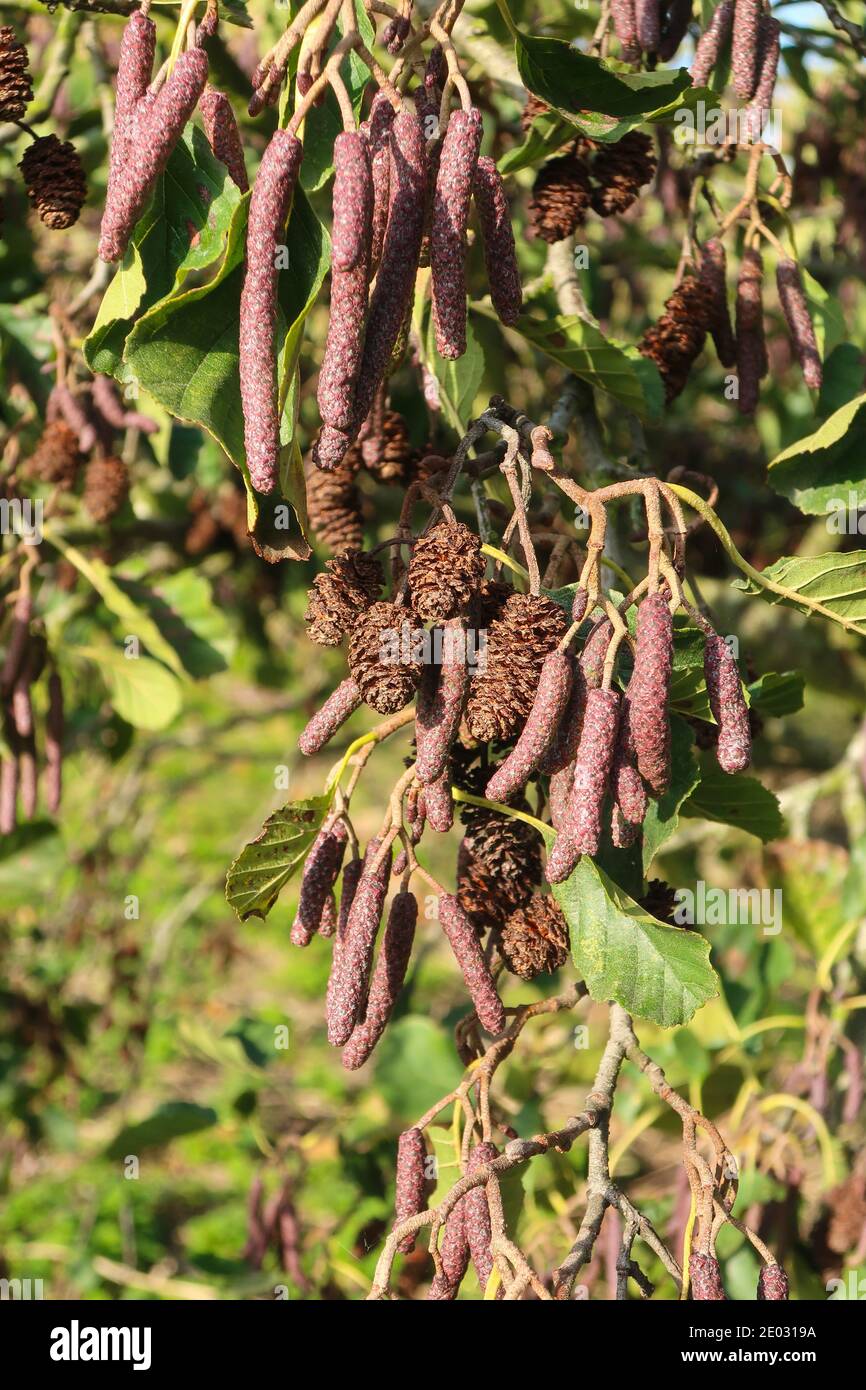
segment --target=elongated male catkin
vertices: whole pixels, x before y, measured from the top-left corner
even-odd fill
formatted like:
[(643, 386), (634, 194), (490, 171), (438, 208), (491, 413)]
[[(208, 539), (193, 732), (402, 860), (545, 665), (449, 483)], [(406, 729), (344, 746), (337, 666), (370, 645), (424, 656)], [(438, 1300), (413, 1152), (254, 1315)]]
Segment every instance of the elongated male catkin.
[(777, 286), (780, 300), (796, 355), (800, 364), (806, 384), (811, 389), (820, 389), (823, 379), (823, 372), (814, 329), (803, 286), (799, 265), (794, 260), (784, 259), (777, 264)]
[(337, 730), (363, 702), (359, 687), (352, 677), (348, 677), (341, 683), (307, 724), (299, 738), (298, 747), (302, 754), (309, 756), (319, 751), (330, 739)]
[(763, 279), (763, 260), (759, 249), (750, 246), (743, 251), (736, 293), (736, 336), (738, 391), (738, 407), (741, 414), (752, 414), (757, 406), (761, 380), (769, 369), (764, 336), (762, 283)]
[(455, 1298), (468, 1267), (470, 1253), (465, 1222), (465, 1198), (461, 1198), (454, 1206), (446, 1219), (440, 1245), (441, 1273), (434, 1276), (427, 1294), (427, 1301), (450, 1301)]
[(635, 0), (635, 11), (638, 42), (645, 53), (658, 53), (661, 36), (661, 0)]
[(523, 300), (521, 277), (517, 261), (512, 221), (502, 179), (493, 160), (485, 156), (478, 158), (473, 185), (473, 195), (478, 212), (488, 281), (493, 305), (502, 323), (508, 326), (515, 324), (521, 313)]
[(431, 267), (431, 291), (437, 351), (446, 360), (458, 359), (466, 351), (466, 233), (472, 189), (483, 129), (480, 111), (472, 110), (457, 110), (451, 115), (443, 141), (434, 195), (430, 243)]
[(436, 781), (427, 784), (424, 793), (424, 801), (426, 821), (436, 833), (447, 833), (452, 827), (454, 814), (449, 775), (447, 768)]
[(625, 61), (632, 61), (639, 55), (640, 49), (637, 39), (637, 34), (635, 10), (635, 0), (611, 0), (610, 10), (615, 32), (623, 49), (623, 57)]
[(372, 175), (367, 144), (358, 132), (342, 132), (335, 142), (335, 175), (333, 201), (333, 255), (329, 321), (326, 345), (316, 393), (320, 414), (325, 426), (313, 450), (314, 463), (329, 470), (341, 461), (349, 447), (355, 409), (355, 391), (363, 350), (369, 279), (373, 205)]
[(200, 99), (199, 106), (206, 135), (214, 155), (226, 168), (233, 182), (243, 193), (250, 187), (245, 164), (242, 140), (232, 105), (226, 94), (208, 84)]
[(449, 752), (459, 729), (469, 690), (469, 670), (466, 658), (466, 630), (464, 620), (456, 617), (443, 624), (442, 661), (438, 671), (438, 682), (422, 682), (416, 704), (415, 736), (416, 740), (416, 776), (423, 786), (436, 783), (446, 770)]
[(706, 634), (704, 661), (704, 671), (708, 696), (713, 715), (719, 727), (717, 758), (722, 771), (732, 774), (743, 771), (749, 765), (751, 758), (751, 735), (748, 711), (743, 694), (738, 668), (727, 642), (710, 629)]
[(357, 385), (354, 421), (357, 429), (366, 419), (391, 357), (413, 291), (423, 229), (426, 158), (424, 137), (417, 115), (405, 109), (395, 117), (390, 130), (389, 199), (388, 217), (381, 259), (369, 308), (363, 355)]
[(290, 936), (292, 943), (302, 947), (308, 945), (320, 927), (324, 908), (339, 873), (346, 847), (348, 834), (345, 822), (340, 818), (322, 827), (307, 855), (301, 880), (297, 912)]
[(396, 895), (392, 901), (382, 946), (375, 964), (364, 1021), (356, 1025), (342, 1053), (342, 1065), (351, 1070), (359, 1068), (367, 1060), (384, 1032), (402, 988), (412, 949), (417, 919), (417, 901), (413, 893), (403, 890)]
[[(485, 1289), (493, 1269), (494, 1261), (492, 1250), (492, 1230), (490, 1210), (485, 1185), (471, 1188), (464, 1198), (464, 1217), (466, 1234), (471, 1257), (482, 1293)], [(493, 1143), (483, 1142), (471, 1150), (467, 1167), (467, 1174), (477, 1173), (480, 1168), (494, 1160), (499, 1154)]]
[(525, 724), (515, 747), (497, 769), (487, 785), (485, 795), (488, 800), (506, 801), (525, 785), (551, 747), (570, 696), (572, 683), (572, 663), (567, 652), (556, 649), (544, 658), (535, 698)]
[(337, 927), (337, 939), (335, 945), (344, 938), (349, 913), (363, 868), (363, 858), (352, 858), (343, 870)]
[(691, 72), (693, 86), (707, 86), (710, 74), (718, 59), (722, 48), (731, 30), (734, 10), (734, 0), (722, 0), (714, 12), (709, 24), (702, 34), (698, 42)]
[(203, 49), (195, 48), (182, 53), (164, 85), (153, 99), (142, 98), (130, 122), (123, 159), (116, 172), (115, 184), (116, 196), (107, 205), (103, 215), (98, 252), (101, 259), (107, 262), (119, 259), (125, 251), (131, 234), (150, 198), (157, 179), (163, 171), (204, 90), (208, 71), (208, 58)]
[(144, 95), (151, 80), (156, 40), (156, 28), (153, 20), (138, 9), (130, 15), (122, 35), (115, 84), (115, 101), (114, 122), (109, 157), (109, 171), (106, 195), (106, 210), (117, 194), (117, 173), (127, 155), (127, 148), (130, 123), (136, 107)]
[(753, 97), (745, 117), (745, 133), (748, 139), (757, 142), (772, 108), (780, 56), (781, 24), (769, 14), (762, 14), (760, 18), (756, 85)]
[(262, 493), (271, 493), (277, 485), (280, 446), (274, 344), (277, 309), (277, 247), (288, 217), (303, 151), (300, 141), (285, 129), (276, 130), (266, 150), (255, 181), (249, 207), (245, 269), (240, 301), (239, 364), (246, 456), (253, 488)]
[(375, 274), (381, 257), (388, 217), (390, 172), (390, 155), (389, 132), (395, 116), (394, 108), (383, 94), (379, 93), (372, 103), (369, 117), (359, 128), (368, 145), (370, 155), (373, 196), (370, 261), (370, 274)]
[[(426, 1171), (427, 1150), (423, 1132), (415, 1126), (399, 1135), (396, 1170), (395, 1225), (427, 1209), (427, 1184)], [(409, 1234), (397, 1246), (399, 1253), (408, 1254), (415, 1247), (416, 1234)]]
[(11, 626), (2, 668), (0, 672), (0, 690), (5, 693), (9, 693), (16, 680), (30, 639), (30, 624), (33, 612), (32, 597), (30, 588), (21, 588), (15, 601)]
[(380, 843), (374, 839), (367, 848), (364, 863), (346, 923), (343, 939), (340, 945), (338, 966), (332, 996), (328, 1002), (328, 1041), (334, 1046), (343, 1046), (348, 1040), (357, 1022), (363, 1020), (374, 951), (390, 877), (392, 856), (390, 846), (378, 867), (373, 867), (380, 850)]
[(630, 718), (629, 723), (638, 771), (651, 790), (658, 796), (665, 791), (670, 781), (670, 721), (668, 708), (673, 656), (673, 622), (668, 602), (660, 592), (646, 596), (639, 606), (634, 671), (629, 687)]
[(45, 730), (44, 751), (46, 770), (46, 804), (49, 814), (56, 815), (60, 807), (62, 787), (62, 757), (64, 730), (64, 708), (62, 683), (59, 673), (52, 671), (48, 680), (48, 707)]
[(560, 813), (560, 824), (554, 845), (548, 857), (545, 869), (545, 877), (549, 883), (554, 884), (565, 881), (573, 871), (581, 856), (581, 851), (569, 827), (574, 780), (572, 776), (568, 797), (568, 802)]
[[(556, 728), (554, 737), (548, 749), (539, 762), (539, 767), (542, 772), (558, 777), (564, 768), (573, 763), (577, 753), (584, 714), (587, 689), (586, 677), (582, 665), (568, 652), (571, 675), (569, 696)], [(551, 806), (554, 799), (554, 787), (551, 781)]]
[(582, 733), (575, 766), (574, 782), (567, 814), (565, 829), (577, 853), (597, 854), (601, 837), (603, 807), (612, 769), (619, 718), (620, 698), (618, 691), (597, 688), (588, 692)]
[(549, 786), (548, 800), (552, 826), (558, 831), (562, 829), (573, 785), (575, 757), (561, 768), (551, 774)]
[(710, 288), (712, 296), (712, 315), (710, 323), (710, 330), (719, 360), (723, 366), (730, 367), (736, 364), (736, 347), (727, 300), (726, 255), (724, 245), (718, 238), (710, 238), (702, 248), (700, 271), (701, 280)]
[(735, 0), (731, 57), (732, 82), (736, 95), (742, 99), (749, 99), (753, 96), (757, 80), (758, 38), (761, 13), (761, 0)]
[(631, 731), (631, 701), (628, 691), (623, 699), (612, 776), (612, 787), (614, 800), (625, 821), (632, 825), (638, 826), (643, 823), (647, 808), (647, 798), (645, 788), (636, 767), (634, 743)]
[(613, 630), (609, 619), (605, 618), (595, 624), (587, 637), (580, 658), (580, 664), (583, 670), (587, 687), (596, 688), (602, 684), (604, 664)]
[(477, 932), (455, 896), (451, 894), (442, 894), (439, 900), (439, 919), (463, 975), (480, 1023), (489, 1033), (496, 1034), (501, 1033), (505, 1025), (505, 1013), (490, 970), (484, 957)]

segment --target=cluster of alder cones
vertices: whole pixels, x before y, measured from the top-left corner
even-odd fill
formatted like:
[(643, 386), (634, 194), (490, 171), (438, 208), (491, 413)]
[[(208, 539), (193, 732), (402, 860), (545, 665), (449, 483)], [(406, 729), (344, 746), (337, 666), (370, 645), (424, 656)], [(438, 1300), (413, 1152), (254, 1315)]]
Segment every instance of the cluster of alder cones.
[[(52, 133), (46, 136), (33, 136), (19, 164), (30, 202), (43, 224), (53, 230), (67, 229), (76, 222), (86, 197), (87, 189), (83, 168), (75, 147)], [(0, 26), (0, 122), (22, 123), (27, 107), (34, 98), (27, 49), (17, 39), (12, 26)]]

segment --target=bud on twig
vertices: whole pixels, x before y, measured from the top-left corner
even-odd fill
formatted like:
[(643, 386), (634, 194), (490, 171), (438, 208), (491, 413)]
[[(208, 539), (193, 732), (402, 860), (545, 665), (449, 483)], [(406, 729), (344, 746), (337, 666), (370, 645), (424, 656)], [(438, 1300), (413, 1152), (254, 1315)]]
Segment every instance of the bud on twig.
[(439, 920), (447, 936), (458, 964), (462, 972), (479, 1021), (485, 1030), (495, 1035), (501, 1033), (505, 1026), (505, 1013), (489, 968), (483, 954), (477, 933), (455, 895), (442, 894), (439, 903)]
[(461, 357), (466, 349), (466, 280), (465, 276), (466, 234), (470, 200), (482, 133), (481, 113), (473, 109), (456, 111), (451, 115), (443, 142), (434, 196), (431, 232), (431, 290), (437, 350), (442, 357), (450, 361)]
[[(342, 1053), (342, 1065), (352, 1071), (362, 1066), (372, 1052), (384, 1032), (402, 988), (413, 945), (417, 918), (417, 901), (413, 893), (401, 890), (392, 901), (382, 946), (377, 959), (370, 987), (365, 1019), (356, 1025)], [(398, 1166), (398, 1197), (399, 1193), (399, 1170)]]
[(363, 702), (359, 687), (352, 677), (348, 677), (336, 689), (321, 708), (308, 723), (299, 738), (298, 747), (302, 754), (310, 756), (318, 752), (330, 739), (337, 730)]

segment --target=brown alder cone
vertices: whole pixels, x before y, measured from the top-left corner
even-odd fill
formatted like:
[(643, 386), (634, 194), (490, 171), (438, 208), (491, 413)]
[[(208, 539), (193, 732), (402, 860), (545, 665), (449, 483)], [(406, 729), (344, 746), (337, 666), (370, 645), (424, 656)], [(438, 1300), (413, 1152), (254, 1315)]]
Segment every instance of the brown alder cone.
[(431, 297), (437, 351), (445, 360), (455, 360), (466, 352), (466, 234), (472, 189), (483, 129), (481, 114), (476, 110), (456, 110), (451, 114), (442, 144), (434, 195), (430, 237)]
[(591, 201), (592, 191), (589, 171), (585, 162), (579, 155), (571, 153), (549, 160), (541, 169), (536, 178), (529, 207), (529, 226), (533, 234), (552, 244), (569, 236), (583, 224)]
[(591, 204), (595, 212), (604, 217), (625, 212), (639, 197), (641, 187), (649, 183), (654, 176), (657, 164), (651, 138), (642, 132), (632, 130), (616, 143), (600, 145), (591, 165), (592, 177), (601, 185), (593, 190)]
[[(396, 484), (406, 481), (411, 471), (417, 455), (411, 444), (406, 422), (396, 410), (382, 408), (379, 413), (375, 403), (367, 422), (369, 429), (360, 442), (360, 452), (364, 467), (369, 472), (381, 483)], [(384, 392), (380, 392), (377, 402), (384, 396)]]
[(736, 0), (733, 21), (733, 31), (731, 55), (731, 75), (735, 94), (742, 99), (750, 99), (754, 94), (757, 78), (759, 26), (762, 11), (761, 0)]
[(304, 617), (308, 635), (313, 641), (326, 646), (337, 646), (349, 630), (357, 617), (379, 598), (383, 582), (382, 568), (377, 558), (362, 551), (347, 549), (343, 554), (326, 562), (325, 570), (316, 577), (308, 594), (308, 605)]
[(28, 464), (28, 472), (34, 477), (57, 486), (62, 491), (70, 490), (75, 485), (81, 460), (77, 433), (63, 420), (55, 420), (46, 424)]
[(691, 1254), (689, 1262), (690, 1288), (690, 1297), (695, 1301), (727, 1301), (722, 1283), (720, 1266), (718, 1261), (714, 1256), (705, 1254)]
[(552, 973), (567, 962), (569, 949), (568, 925), (562, 911), (551, 896), (535, 893), (525, 906), (517, 909), (507, 919), (501, 935), (501, 948), (508, 969), (519, 978), (528, 981), (541, 973)]
[(105, 458), (93, 457), (87, 465), (84, 477), (83, 504), (93, 520), (99, 524), (107, 523), (117, 514), (127, 498), (130, 483), (128, 468), (121, 458), (113, 456)]
[(785, 1301), (789, 1299), (789, 1282), (785, 1271), (782, 1266), (777, 1263), (769, 1263), (762, 1266), (759, 1277), (756, 1297), (758, 1301)]
[(560, 606), (543, 596), (510, 593), (489, 625), (483, 668), (474, 676), (467, 705), (466, 722), (472, 737), (482, 742), (509, 738), (521, 728), (531, 709), (544, 659), (562, 638), (568, 625), (566, 615)]
[(811, 389), (819, 390), (823, 380), (823, 372), (814, 329), (803, 286), (799, 265), (793, 260), (785, 259), (778, 262), (776, 274), (779, 297), (795, 352), (801, 367), (806, 385)]
[(348, 548), (360, 550), (363, 540), (363, 523), (361, 511), (361, 498), (355, 481), (360, 465), (360, 452), (357, 446), (349, 449), (342, 461), (333, 470), (321, 470), (309, 461), (305, 467), (308, 518), (315, 538), (336, 552)]
[(673, 651), (673, 624), (669, 604), (662, 593), (653, 593), (643, 599), (638, 608), (634, 670), (629, 686), (629, 729), (634, 748), (638, 772), (655, 795), (662, 795), (669, 785), (671, 769), (671, 740), (669, 704)]
[(87, 193), (87, 184), (82, 164), (74, 145), (67, 141), (61, 142), (54, 133), (34, 139), (27, 148), (19, 164), (30, 201), (43, 224), (53, 230), (67, 229), (77, 221)]
[(693, 275), (685, 278), (676, 290), (666, 300), (664, 311), (656, 323), (647, 329), (638, 345), (638, 350), (656, 364), (662, 377), (667, 404), (673, 401), (684, 389), (692, 366), (703, 348), (707, 332), (713, 320), (714, 302), (712, 292), (702, 280)]
[(29, 72), (29, 60), (26, 47), (18, 42), (12, 26), (4, 25), (0, 27), (0, 121), (17, 121), (24, 117), (27, 107), (33, 98), (32, 78)]
[(380, 714), (391, 714), (403, 708), (413, 699), (421, 674), (421, 662), (413, 656), (412, 647), (413, 628), (408, 610), (388, 601), (378, 601), (358, 617), (350, 635), (348, 658), (350, 669), (365, 702)]
[(755, 247), (747, 247), (742, 256), (736, 294), (736, 335), (738, 390), (738, 407), (741, 414), (753, 414), (758, 402), (760, 382), (769, 369), (764, 336), (762, 284), (763, 280), (763, 261), (760, 251)]
[(718, 238), (711, 238), (702, 246), (700, 275), (712, 294), (713, 309), (709, 327), (720, 363), (727, 368), (736, 364), (736, 345), (728, 307), (726, 269), (726, 255), (724, 245)]
[(439, 921), (448, 939), (457, 962), (461, 970), (480, 1024), (488, 1032), (495, 1035), (501, 1033), (505, 1026), (505, 1013), (489, 968), (482, 951), (477, 932), (461, 907), (458, 898), (451, 894), (441, 894), (439, 900)]
[(442, 520), (418, 538), (414, 546), (408, 572), (410, 603), (413, 610), (424, 623), (442, 623), (457, 616), (477, 591), (484, 575), (486, 561), (481, 552), (481, 539), (463, 523)]
[[(395, 1225), (427, 1209), (427, 1180), (426, 1173), (427, 1149), (423, 1132), (414, 1126), (399, 1135), (396, 1168)], [(405, 1237), (396, 1247), (401, 1254), (409, 1254), (414, 1248), (417, 1237), (414, 1233)]]
[[(501, 927), (512, 912), (528, 903), (534, 888), (541, 882), (541, 841), (537, 833), (526, 823), (486, 808), (463, 805), (460, 813), (466, 829), (458, 851), (457, 894), (461, 905), (480, 935), (491, 927)], [(516, 809), (529, 811), (529, 803), (522, 797), (513, 797), (509, 803)]]

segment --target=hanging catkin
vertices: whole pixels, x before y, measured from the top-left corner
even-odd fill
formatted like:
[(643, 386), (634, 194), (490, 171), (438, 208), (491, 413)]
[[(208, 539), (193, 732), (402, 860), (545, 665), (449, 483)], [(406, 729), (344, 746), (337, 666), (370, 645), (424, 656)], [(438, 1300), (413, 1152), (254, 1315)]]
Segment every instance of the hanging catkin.
[(731, 30), (734, 8), (734, 0), (722, 0), (714, 12), (710, 23), (699, 39), (691, 72), (693, 86), (698, 87), (707, 86), (710, 74), (718, 59), (722, 48)]
[(226, 94), (208, 84), (200, 99), (199, 106), (206, 136), (214, 155), (226, 168), (233, 182), (243, 193), (250, 187), (245, 164), (242, 140), (231, 102)]
[(493, 306), (501, 322), (508, 327), (514, 325), (521, 314), (523, 300), (522, 283), (517, 260), (512, 221), (502, 179), (493, 160), (485, 156), (478, 158), (473, 185), (473, 194), (478, 213), (488, 282)]
[(451, 115), (443, 141), (434, 195), (431, 231), (431, 291), (437, 351), (444, 359), (453, 360), (462, 356), (466, 349), (466, 232), (472, 188), (483, 129), (480, 111), (472, 110), (457, 110)]
[(384, 1032), (403, 985), (414, 939), (417, 917), (417, 901), (413, 893), (405, 890), (398, 893), (392, 901), (382, 946), (377, 959), (371, 982), (365, 1017), (362, 1023), (357, 1023), (342, 1053), (342, 1065), (352, 1071), (362, 1066), (372, 1052)]
[(389, 362), (413, 292), (423, 229), (426, 158), (424, 136), (417, 115), (404, 109), (395, 118), (390, 130), (389, 203), (387, 225), (381, 259), (369, 308), (363, 354), (357, 385), (354, 422), (357, 429), (366, 419)]
[(380, 842), (373, 839), (367, 849), (362, 870), (349, 912), (336, 963), (336, 976), (327, 1008), (328, 1041), (335, 1046), (342, 1046), (348, 1041), (357, 1022), (363, 1020), (374, 951), (390, 877), (392, 856), (390, 846), (378, 866), (374, 868), (380, 849)]
[(469, 679), (466, 645), (467, 635), (464, 620), (456, 617), (444, 624), (442, 631), (442, 661), (438, 671), (438, 680), (433, 680), (437, 667), (426, 668), (429, 679), (420, 685), (416, 707), (415, 735), (416, 739), (416, 776), (423, 785), (435, 784), (447, 769), (448, 755), (458, 731), (468, 695)]
[(239, 361), (241, 399), (243, 407), (246, 457), (253, 488), (262, 493), (271, 493), (277, 485), (280, 447), (274, 340), (277, 311), (277, 246), (284, 230), (303, 153), (301, 142), (287, 130), (276, 130), (263, 156), (252, 192), (248, 216), (245, 271), (240, 303)]
[(439, 900), (439, 920), (447, 936), (456, 960), (462, 972), (479, 1021), (484, 1029), (494, 1035), (502, 1032), (505, 1026), (504, 1010), (482, 950), (477, 932), (455, 896), (451, 894), (441, 894)]
[[(469, 1190), (464, 1199), (464, 1217), (466, 1234), (471, 1258), (483, 1294), (493, 1269), (494, 1261), (492, 1250), (492, 1231), (490, 1210), (485, 1185), (479, 1185)], [(467, 1167), (467, 1174), (475, 1174), (483, 1167), (497, 1158), (497, 1150), (492, 1143), (482, 1142), (471, 1151)]]
[(759, 23), (759, 36), (757, 81), (753, 97), (744, 119), (744, 132), (747, 140), (758, 141), (771, 110), (777, 77), (780, 54), (781, 24), (769, 14), (762, 14)]
[(522, 731), (514, 748), (495, 772), (486, 787), (485, 798), (495, 801), (505, 801), (522, 789), (549, 751), (570, 696), (572, 679), (572, 664), (568, 653), (557, 648), (544, 659), (535, 698)]
[(356, 384), (362, 357), (369, 277), (373, 206), (372, 174), (367, 143), (358, 132), (343, 132), (336, 138), (334, 149), (335, 173), (333, 199), (332, 267), (330, 312), (326, 346), (318, 383), (317, 399), (324, 428), (312, 452), (317, 466), (330, 470), (340, 463), (348, 448), (354, 420)]
[(761, 379), (766, 375), (768, 364), (764, 337), (762, 288), (763, 276), (763, 261), (760, 251), (754, 247), (747, 247), (742, 256), (736, 294), (736, 330), (738, 397), (738, 407), (741, 414), (753, 414), (758, 402)]
[(340, 818), (321, 829), (307, 855), (301, 880), (297, 913), (289, 936), (293, 944), (302, 947), (307, 946), (321, 926), (323, 912), (339, 873), (346, 847), (348, 834), (345, 822)]
[(539, 762), (539, 768), (544, 773), (558, 776), (569, 764), (573, 764), (578, 748), (584, 713), (587, 689), (586, 676), (582, 665), (568, 653), (571, 673), (568, 699), (560, 718), (550, 746)]
[(690, 1288), (691, 1298), (696, 1301), (727, 1301), (722, 1283), (721, 1272), (718, 1260), (712, 1255), (695, 1253), (690, 1256), (689, 1265)]
[(154, 187), (196, 106), (206, 84), (209, 60), (203, 49), (195, 48), (182, 53), (164, 85), (153, 99), (142, 98), (127, 129), (127, 140), (122, 161), (116, 172), (116, 196), (107, 204), (103, 216), (98, 253), (101, 259), (108, 262), (119, 259), (125, 251), (132, 231), (146, 206)]
[(701, 278), (711, 291), (712, 299), (712, 313), (710, 321), (710, 330), (719, 360), (723, 366), (732, 367), (736, 362), (736, 347), (727, 300), (726, 255), (723, 243), (717, 238), (711, 238), (702, 247), (700, 270)]
[[(427, 1151), (423, 1133), (417, 1126), (401, 1133), (398, 1142), (396, 1172), (395, 1225), (427, 1209), (427, 1180), (426, 1171)], [(402, 1239), (397, 1248), (400, 1253), (408, 1255), (415, 1247), (416, 1235), (412, 1233)]]
[(453, 825), (454, 810), (449, 778), (447, 770), (442, 773), (438, 779), (425, 786), (424, 799), (426, 820), (432, 830), (438, 833), (447, 833)]
[(748, 710), (744, 698), (738, 669), (729, 645), (721, 636), (709, 629), (706, 633), (704, 661), (704, 671), (708, 697), (713, 715), (719, 727), (717, 758), (721, 769), (730, 774), (740, 772), (747, 768), (751, 759), (751, 735)]
[(370, 275), (374, 274), (378, 267), (382, 252), (388, 217), (390, 172), (390, 151), (389, 132), (395, 116), (394, 108), (381, 92), (374, 100), (369, 117), (360, 128), (369, 148), (373, 191), (370, 261)]
[(657, 796), (666, 790), (670, 780), (670, 721), (668, 708), (673, 656), (673, 625), (669, 604), (662, 593), (647, 595), (638, 608), (634, 672), (629, 686), (630, 728), (638, 770), (642, 778)]
[(789, 1297), (789, 1282), (785, 1271), (781, 1265), (773, 1262), (763, 1265), (760, 1271), (756, 1297), (758, 1301), (786, 1301)]
[(731, 55), (731, 69), (734, 91), (739, 98), (748, 100), (753, 96), (757, 79), (758, 41), (761, 12), (761, 0), (736, 0), (733, 21), (733, 33)]
[(109, 158), (109, 170), (106, 194), (106, 216), (117, 195), (119, 171), (130, 153), (128, 146), (131, 122), (137, 106), (146, 92), (151, 79), (156, 39), (156, 29), (153, 20), (138, 9), (129, 18), (122, 37), (115, 83), (115, 102), (114, 121)]
[(629, 62), (637, 61), (640, 55), (640, 46), (637, 40), (637, 34), (635, 10), (635, 0), (611, 0), (610, 12), (616, 35), (622, 48), (621, 56), (624, 61)]
[(661, 36), (661, 0), (635, 0), (635, 8), (637, 35), (641, 47), (645, 53), (654, 54), (658, 52)]
[(362, 697), (359, 687), (353, 678), (349, 677), (340, 684), (317, 713), (309, 721), (298, 740), (298, 747), (302, 754), (309, 756), (318, 752), (330, 739), (337, 730), (362, 703)]
[(582, 733), (575, 766), (574, 782), (565, 825), (565, 831), (577, 853), (597, 854), (601, 840), (602, 812), (614, 758), (619, 717), (620, 697), (617, 691), (598, 688), (588, 692)]
[(665, 0), (661, 36), (658, 53), (661, 60), (666, 63), (673, 57), (686, 34), (692, 13), (692, 0)]
[(427, 1301), (450, 1301), (455, 1298), (468, 1266), (470, 1254), (465, 1222), (465, 1198), (460, 1198), (447, 1216), (442, 1234), (440, 1249), (441, 1272), (435, 1275), (427, 1294)]
[(630, 691), (627, 691), (622, 703), (620, 721), (612, 775), (612, 788), (614, 800), (624, 820), (630, 825), (637, 826), (642, 824), (646, 814), (647, 806), (646, 792), (635, 763), (635, 752), (631, 726), (631, 704)]
[(779, 261), (776, 272), (779, 297), (796, 355), (801, 367), (806, 385), (811, 389), (820, 389), (823, 379), (823, 372), (814, 329), (803, 286), (799, 265), (794, 260), (784, 259)]

